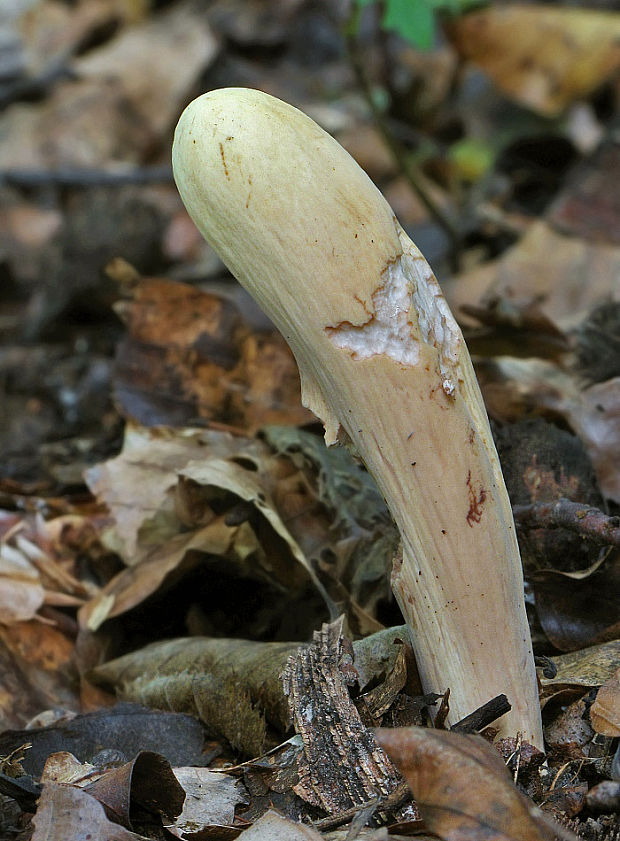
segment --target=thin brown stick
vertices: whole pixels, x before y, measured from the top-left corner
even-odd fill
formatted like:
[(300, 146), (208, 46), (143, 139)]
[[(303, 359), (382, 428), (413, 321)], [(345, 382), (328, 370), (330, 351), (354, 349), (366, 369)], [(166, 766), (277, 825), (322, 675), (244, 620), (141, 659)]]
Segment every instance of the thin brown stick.
[(513, 514), (517, 525), (525, 529), (554, 528), (565, 528), (594, 543), (620, 547), (620, 517), (607, 515), (599, 509), (561, 497), (553, 502), (540, 502), (527, 505), (513, 506)]
[(461, 246), (461, 234), (452, 220), (435, 201), (428, 190), (418, 169), (408, 158), (405, 149), (392, 131), (384, 114), (377, 104), (373, 93), (372, 86), (366, 71), (365, 61), (357, 37), (358, 22), (360, 11), (359, 7), (353, 4), (353, 10), (349, 19), (344, 25), (344, 33), (350, 65), (355, 75), (358, 86), (365, 99), (374, 121), (376, 127), (399, 169), (428, 212), (445, 232), (450, 240), (454, 259), (457, 263)]
[(500, 694), (483, 705), (475, 711), (452, 726), (449, 730), (461, 733), (474, 733), (479, 731), (490, 725), (500, 717), (511, 710), (511, 706), (505, 694)]

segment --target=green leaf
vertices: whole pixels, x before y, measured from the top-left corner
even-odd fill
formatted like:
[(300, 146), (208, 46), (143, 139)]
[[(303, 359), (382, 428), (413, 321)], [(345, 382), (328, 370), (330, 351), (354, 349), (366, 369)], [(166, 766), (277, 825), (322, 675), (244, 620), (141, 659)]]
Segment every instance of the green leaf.
[(434, 12), (432, 6), (432, 0), (387, 0), (385, 12), (381, 25), (386, 29), (395, 31), (406, 40), (420, 49), (428, 49), (433, 45), (435, 28)]

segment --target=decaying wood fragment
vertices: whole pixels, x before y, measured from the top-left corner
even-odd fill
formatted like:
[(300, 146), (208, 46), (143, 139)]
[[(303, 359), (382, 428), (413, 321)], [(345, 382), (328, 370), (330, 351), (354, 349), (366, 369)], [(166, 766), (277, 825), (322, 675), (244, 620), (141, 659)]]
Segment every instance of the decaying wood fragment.
[(303, 740), (304, 750), (299, 765), (299, 782), (295, 787), (296, 793), (306, 801), (332, 815), (347, 812), (378, 798), (376, 817), (381, 823), (391, 817), (420, 819), (412, 805), (398, 808), (395, 816), (382, 802), (403, 784), (402, 778), (383, 750), (378, 745), (372, 732), (363, 724), (347, 688), (356, 681), (351, 644), (342, 637), (342, 618), (315, 632), (313, 645), (301, 649), (290, 657), (282, 678), (295, 728)]

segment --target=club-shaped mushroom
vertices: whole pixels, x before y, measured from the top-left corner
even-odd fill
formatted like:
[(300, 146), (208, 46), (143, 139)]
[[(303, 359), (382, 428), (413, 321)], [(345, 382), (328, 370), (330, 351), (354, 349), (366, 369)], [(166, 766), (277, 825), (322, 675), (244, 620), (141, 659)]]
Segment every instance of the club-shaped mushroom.
[(534, 663), (523, 597), (523, 577), (512, 514), (480, 391), (463, 338), (427, 262), (399, 225), (389, 205), (365, 173), (335, 140), (298, 109), (257, 90), (230, 88), (205, 93), (186, 108), (176, 130), (173, 152), (174, 175), (183, 201), (199, 229), (231, 271), (277, 325), (294, 352), (301, 375), (303, 402), (324, 422), (326, 444), (350, 440), (381, 489), (402, 536), (402, 557), (393, 564), (392, 587), (411, 632), (411, 639), (425, 691), (450, 691), (450, 721), (459, 720), (499, 693), (506, 693), (513, 709), (500, 720), (503, 735), (517, 734), (540, 748), (543, 743)]

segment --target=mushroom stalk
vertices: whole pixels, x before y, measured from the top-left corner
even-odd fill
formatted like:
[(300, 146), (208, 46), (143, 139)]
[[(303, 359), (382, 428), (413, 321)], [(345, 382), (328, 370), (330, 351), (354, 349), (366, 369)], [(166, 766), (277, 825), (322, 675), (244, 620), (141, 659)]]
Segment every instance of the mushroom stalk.
[(542, 749), (543, 743), (535, 670), (523, 595), (523, 577), (511, 509), (479, 388), (463, 338), (427, 262), (399, 225), (384, 197), (346, 151), (302, 112), (260, 91), (222, 88), (199, 97), (184, 111), (176, 131), (173, 152), (174, 175), (183, 201), (200, 231), (234, 274), (276, 324), (292, 348), (300, 370), (303, 402), (324, 422), (326, 444), (351, 440), (384, 496), (402, 536), (402, 557), (393, 564), (392, 587), (407, 623), (425, 692), (450, 690), (450, 721), (460, 720), (498, 694), (506, 693), (513, 709), (499, 721), (502, 735), (517, 734)]

